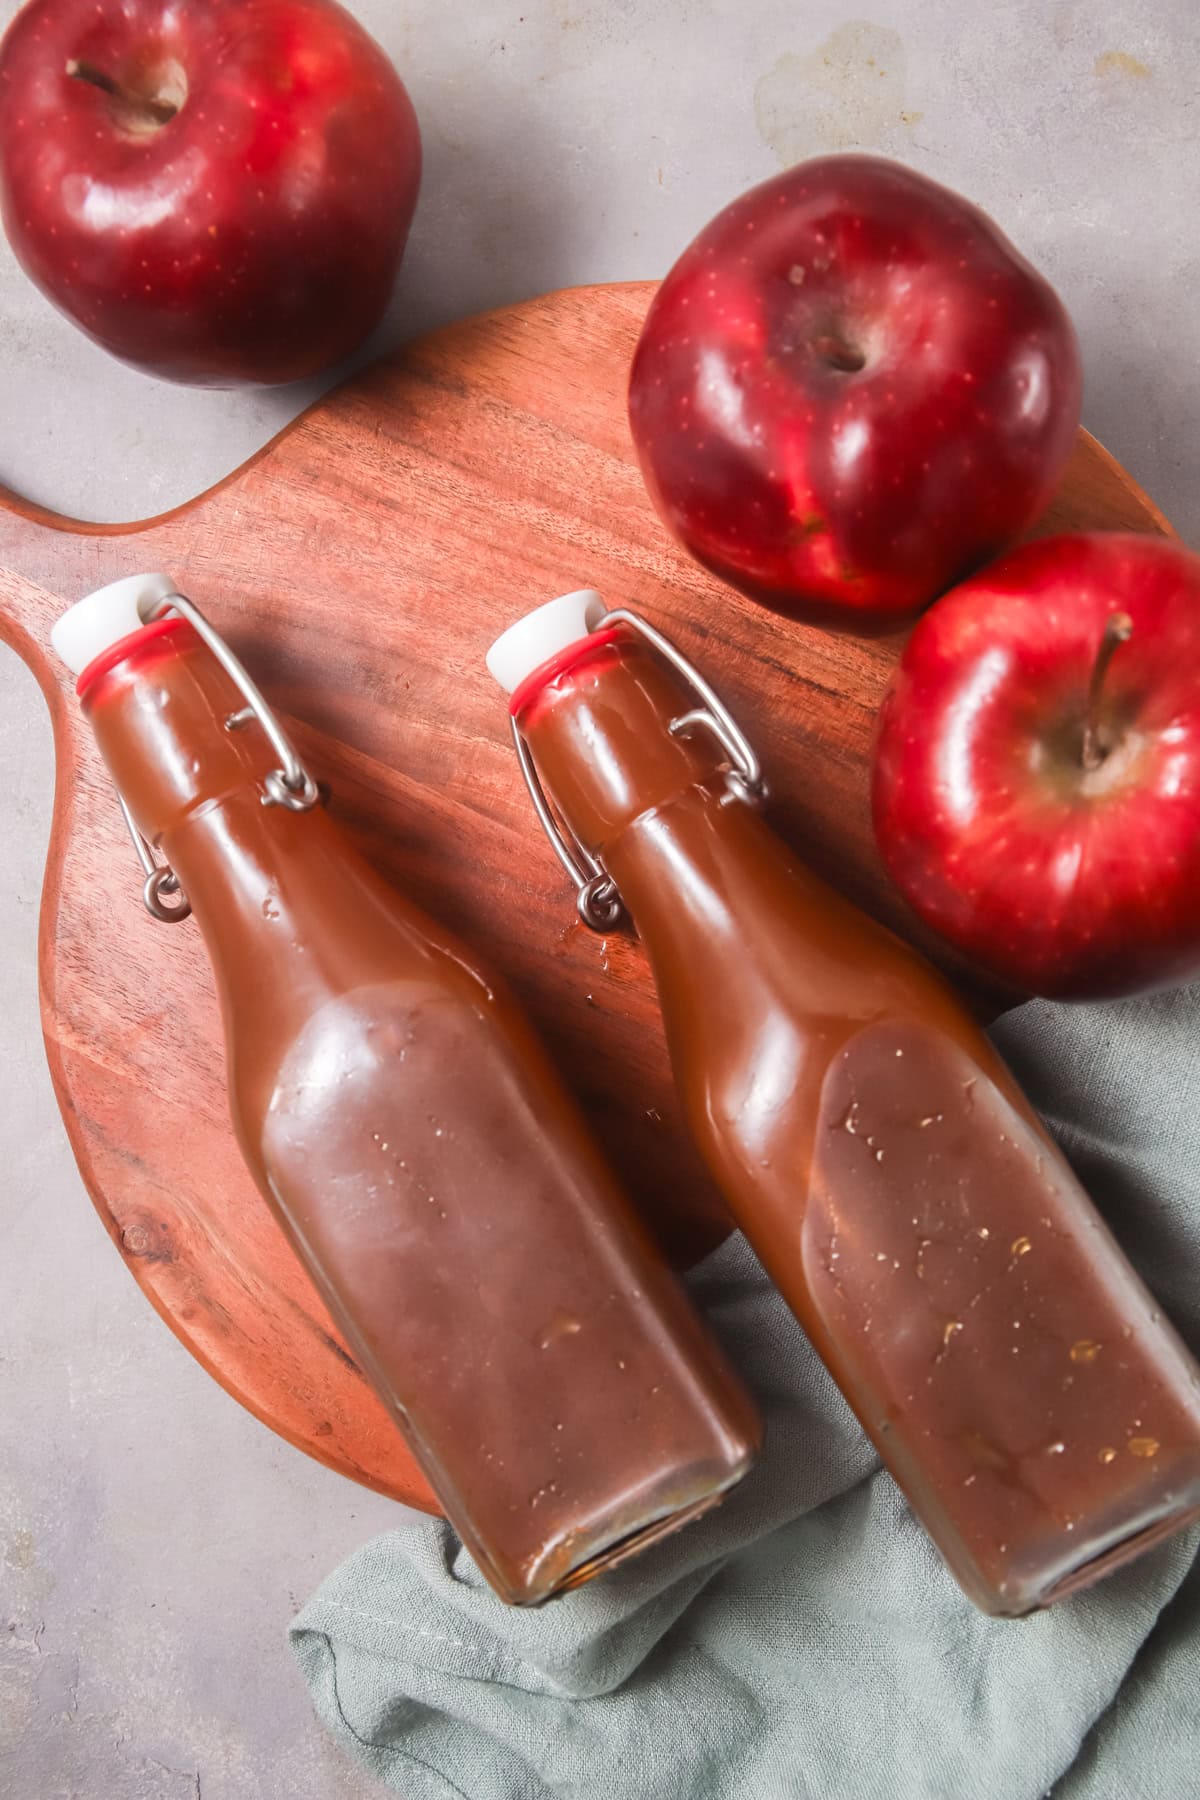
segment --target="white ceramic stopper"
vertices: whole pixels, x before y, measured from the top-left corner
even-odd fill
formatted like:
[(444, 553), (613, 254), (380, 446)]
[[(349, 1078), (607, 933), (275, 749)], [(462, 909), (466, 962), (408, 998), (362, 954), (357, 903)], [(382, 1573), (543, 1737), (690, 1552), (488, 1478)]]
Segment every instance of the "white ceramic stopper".
[(594, 589), (583, 589), (566, 594), (535, 609), (506, 630), (492, 645), (486, 656), (488, 670), (502, 689), (511, 694), (526, 677), (545, 662), (595, 630), (606, 610), (602, 596)]
[(122, 578), (86, 596), (74, 605), (58, 619), (51, 632), (51, 642), (56, 653), (76, 676), (113, 644), (144, 626), (154, 608), (163, 598), (176, 592), (176, 583), (164, 573), (150, 573)]

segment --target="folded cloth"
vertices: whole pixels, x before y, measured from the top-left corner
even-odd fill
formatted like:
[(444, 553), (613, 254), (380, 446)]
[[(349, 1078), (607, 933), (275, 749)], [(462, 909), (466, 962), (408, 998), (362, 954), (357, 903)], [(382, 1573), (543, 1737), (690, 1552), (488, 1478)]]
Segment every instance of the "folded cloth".
[[(964, 1599), (745, 1243), (735, 1236), (694, 1272), (689, 1285), (760, 1397), (768, 1427), (762, 1462), (719, 1510), (611, 1574), (534, 1612), (508, 1609), (492, 1594), (444, 1521), (412, 1521), (367, 1545), (334, 1573), (292, 1622), (291, 1643), (324, 1723), (382, 1780), (414, 1800), (542, 1800), (546, 1796), (642, 1800), (1039, 1800), (1052, 1788), (1060, 1800), (1185, 1800), (1200, 1793), (1195, 1691), (1200, 1669), (1200, 1575), (1193, 1567), (1200, 1529), (1177, 1536), (1092, 1589), (1024, 1622), (989, 1620)], [(1200, 987), (1178, 993), (1081, 1009), (1031, 1003), (1002, 1020), (993, 1035), (1143, 1274), (1194, 1348), (1200, 1343), (1200, 1063), (1196, 1056)]]

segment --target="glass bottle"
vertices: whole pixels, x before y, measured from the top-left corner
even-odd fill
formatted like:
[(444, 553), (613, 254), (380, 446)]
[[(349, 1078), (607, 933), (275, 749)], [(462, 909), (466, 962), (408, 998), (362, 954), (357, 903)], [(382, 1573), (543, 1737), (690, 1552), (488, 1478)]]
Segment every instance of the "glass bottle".
[(148, 904), (164, 917), (177, 880), (204, 935), (220, 993), (233, 1124), (250, 1171), (476, 1562), (504, 1600), (531, 1605), (589, 1576), (712, 1505), (750, 1465), (759, 1431), (754, 1408), (613, 1178), (547, 1056), (504, 988), (464, 948), (373, 872), (318, 803), (316, 789), (240, 664), (166, 577), (135, 577), (90, 596), (58, 623), (54, 644), (79, 677), (79, 698), (132, 821), (168, 862), (148, 882)]
[(609, 930), (619, 895), (650, 956), (686, 1117), (733, 1213), (968, 1595), (986, 1611), (1018, 1616), (1084, 1586), (1200, 1514), (1200, 1368), (1159, 1311), (996, 1052), (947, 984), (916, 954), (813, 876), (746, 802), (759, 779), (752, 753), (713, 693), (636, 614), (606, 613), (598, 595), (584, 591), (537, 609), (494, 645), (488, 665), (510, 694), (515, 736), (546, 824), (541, 779), (567, 829), (558, 851), (577, 872), (584, 918)]

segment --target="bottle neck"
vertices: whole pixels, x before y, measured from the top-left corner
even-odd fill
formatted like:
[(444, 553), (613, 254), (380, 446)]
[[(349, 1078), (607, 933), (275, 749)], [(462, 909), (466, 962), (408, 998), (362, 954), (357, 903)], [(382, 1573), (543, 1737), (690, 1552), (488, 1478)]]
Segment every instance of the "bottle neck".
[(580, 644), (575, 654), (558, 659), (553, 675), (531, 692), (522, 688), (514, 697), (514, 713), (546, 786), (571, 829), (582, 844), (606, 861), (621, 836), (639, 817), (667, 805), (700, 785), (723, 786), (720, 748), (705, 735), (674, 733), (671, 725), (692, 709), (693, 700), (679, 678), (641, 642), (622, 631), (600, 633)]
[[(752, 823), (775, 851), (779, 848), (746, 806), (732, 798), (720, 746), (705, 731), (674, 732), (672, 724), (694, 708), (694, 698), (678, 676), (637, 638), (599, 634), (559, 662), (551, 678), (526, 697), (518, 690), (516, 715), (543, 782), (572, 833), (599, 858), (612, 878), (662, 977), (664, 957), (681, 970), (690, 959), (733, 956), (741, 942), (748, 921), (728, 902), (743, 887), (744, 825)], [(751, 895), (741, 894), (742, 907), (751, 906)]]
[(186, 622), (171, 620), (129, 637), (90, 666), (80, 679), (80, 701), (110, 772), (144, 837), (158, 845), (202, 807), (252, 789), (261, 794), (274, 760), (270, 745), (254, 727), (230, 727), (245, 702), (236, 685)]
[(166, 633), (150, 631), (131, 639), (121, 659), (86, 674), (81, 700), (103, 758), (139, 829), (176, 873), (210, 953), (230, 1034), (271, 1035), (283, 1042), (325, 991), (336, 987), (325, 922), (342, 897), (372, 881), (321, 808), (301, 812), (263, 803), (266, 777), (277, 764), (270, 744), (253, 724), (230, 728), (228, 722), (244, 705), (240, 691), (188, 625)]
[(691, 697), (673, 672), (635, 639), (590, 648), (520, 705), (518, 720), (546, 789), (573, 833), (604, 862), (650, 955), (664, 1008), (686, 1011), (689, 1037), (700, 1015), (754, 1021), (783, 1013), (853, 1020), (916, 1006), (958, 1033), (966, 1021), (950, 994), (912, 952), (825, 884), (791, 854), (759, 814), (730, 792), (720, 746), (705, 733), (675, 735), (671, 723), (692, 709)]

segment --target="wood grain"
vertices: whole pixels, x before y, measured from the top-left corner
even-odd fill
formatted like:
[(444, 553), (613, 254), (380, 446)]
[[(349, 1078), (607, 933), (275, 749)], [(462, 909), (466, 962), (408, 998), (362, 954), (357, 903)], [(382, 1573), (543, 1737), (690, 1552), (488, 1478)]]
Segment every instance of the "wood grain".
[[(156, 926), (140, 908), (138, 875), (109, 784), (48, 640), (63, 604), (122, 574), (161, 567), (212, 615), (287, 717), (314, 771), (332, 784), (335, 807), (379, 866), (481, 948), (521, 993), (633, 1190), (684, 1263), (722, 1234), (721, 1211), (680, 1130), (658, 1015), (642, 954), (627, 934), (601, 941), (574, 924), (571, 898), (535, 822), (514, 767), (503, 702), (484, 671), (483, 652), (498, 630), (536, 602), (582, 584), (646, 613), (694, 656), (754, 736), (773, 786), (775, 823), (827, 877), (970, 981), (916, 925), (881, 873), (868, 829), (866, 773), (873, 719), (901, 640), (842, 637), (780, 620), (726, 590), (673, 546), (644, 498), (623, 415), (626, 369), (652, 287), (637, 284), (557, 293), (440, 331), (325, 398), (228, 480), (178, 511), (130, 526), (91, 527), (0, 496), (0, 632), (33, 669), (51, 706), (58, 778), (41, 922), (42, 1013), (50, 1068), (74, 1151), (101, 1218), (146, 1295), (207, 1370), (272, 1429), (330, 1466), (382, 1491), (429, 1508), (434, 1503), (242, 1168), (227, 1123), (221, 1040), (210, 975), (194, 928)], [(1063, 488), (1039, 530), (1103, 526), (1169, 532), (1167, 522), (1100, 446), (1082, 434)]]

